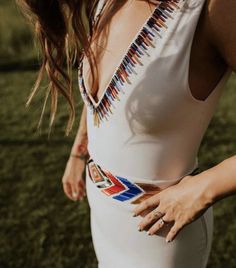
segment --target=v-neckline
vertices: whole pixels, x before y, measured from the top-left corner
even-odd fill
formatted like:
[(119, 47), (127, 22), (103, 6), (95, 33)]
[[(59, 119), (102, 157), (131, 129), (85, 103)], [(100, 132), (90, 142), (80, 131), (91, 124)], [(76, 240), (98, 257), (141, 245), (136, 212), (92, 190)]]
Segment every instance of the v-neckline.
[[(140, 35), (143, 29), (154, 15), (156, 11), (159, 7), (162, 2), (161, 0), (143, 23), (138, 31), (132, 39), (128, 46), (125, 50), (125, 52), (121, 58), (119, 62), (116, 66), (115, 70), (112, 75), (105, 87), (103, 89), (102, 94), (96, 103), (95, 98), (89, 93), (88, 88), (85, 84), (83, 69), (83, 60), (85, 55), (83, 54), (81, 61), (82, 61), (81, 66), (81, 70), (83, 81), (83, 82), (86, 92), (90, 98), (93, 103), (93, 104), (97, 108), (103, 99), (109, 87), (109, 86), (114, 79), (114, 78), (123, 62), (125, 57), (128, 53), (130, 50), (131, 46)], [(99, 88), (97, 92), (99, 92), (100, 89)]]
[[(79, 63), (78, 70), (79, 70), (78, 75), (80, 80), (80, 84), (83, 88), (82, 95), (87, 96), (87, 100), (89, 105), (93, 108), (93, 110), (98, 112), (98, 117), (101, 119), (104, 113), (105, 112), (99, 113), (105, 107), (102, 107), (99, 109), (110, 87), (114, 87), (117, 81), (117, 76), (124, 63), (127, 63), (127, 58), (134, 49), (134, 45), (136, 46), (135, 49), (136, 56), (140, 57), (150, 44), (151, 40), (157, 35), (162, 37), (160, 33), (160, 29), (163, 28), (167, 29), (169, 27), (164, 23), (170, 18), (174, 18), (170, 15), (176, 9), (180, 9), (179, 2), (185, 2), (185, 0), (167, 0), (163, 1), (160, 1), (151, 13), (145, 20), (142, 24), (140, 28), (134, 36), (128, 46), (125, 50), (125, 52), (121, 58), (108, 82), (104, 88), (102, 94), (97, 102), (95, 100), (91, 94), (88, 91), (84, 81), (83, 68), (83, 61), (86, 53), (82, 53)], [(112, 99), (114, 98), (113, 93), (111, 94)], [(106, 111), (111, 109), (106, 107)], [(148, 36), (149, 40), (146, 40)], [(122, 71), (125, 69), (123, 67)], [(130, 71), (128, 69), (128, 74)], [(132, 60), (129, 61), (132, 63)]]

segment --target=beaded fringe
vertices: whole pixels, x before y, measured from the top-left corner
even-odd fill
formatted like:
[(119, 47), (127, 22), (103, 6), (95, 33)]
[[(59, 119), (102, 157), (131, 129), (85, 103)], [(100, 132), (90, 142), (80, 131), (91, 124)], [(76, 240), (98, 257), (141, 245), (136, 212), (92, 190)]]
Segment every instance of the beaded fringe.
[(181, 0), (164, 0), (157, 6), (151, 16), (144, 25), (140, 31), (136, 38), (129, 47), (118, 68), (115, 72), (112, 78), (101, 99), (98, 103), (98, 105), (94, 105), (92, 98), (90, 98), (85, 86), (83, 76), (82, 66), (83, 54), (80, 60), (78, 68), (78, 78), (81, 95), (84, 101), (93, 113), (94, 125), (99, 127), (101, 122), (105, 119), (108, 121), (108, 115), (113, 114), (112, 107), (115, 108), (113, 104), (116, 100), (120, 101), (119, 94), (120, 92), (125, 93), (121, 90), (125, 83), (130, 83), (129, 76), (133, 73), (137, 74), (135, 71), (136, 64), (143, 65), (140, 59), (145, 54), (149, 55), (147, 51), (150, 46), (155, 47), (152, 42), (154, 37), (157, 36), (162, 37), (160, 33), (162, 29), (168, 29), (166, 22), (169, 19), (174, 19), (171, 15), (175, 10), (180, 8), (178, 4)]

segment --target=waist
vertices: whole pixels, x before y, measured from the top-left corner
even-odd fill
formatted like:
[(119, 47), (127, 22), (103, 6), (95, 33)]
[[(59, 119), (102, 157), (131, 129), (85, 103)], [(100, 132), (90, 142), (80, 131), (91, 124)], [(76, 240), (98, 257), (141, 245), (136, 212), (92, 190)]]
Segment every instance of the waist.
[[(153, 182), (147, 182), (134, 180), (129, 177), (120, 176), (115, 174), (96, 163), (90, 156), (86, 163), (88, 172), (88, 176), (97, 188), (105, 195), (118, 201), (124, 202), (128, 202), (132, 204), (137, 204), (141, 202), (147, 198), (163, 190), (164, 180), (162, 185), (160, 180)], [(187, 175), (195, 175), (199, 173), (199, 167), (197, 167)], [(170, 182), (168, 179), (168, 183), (174, 184), (181, 179), (177, 179)]]

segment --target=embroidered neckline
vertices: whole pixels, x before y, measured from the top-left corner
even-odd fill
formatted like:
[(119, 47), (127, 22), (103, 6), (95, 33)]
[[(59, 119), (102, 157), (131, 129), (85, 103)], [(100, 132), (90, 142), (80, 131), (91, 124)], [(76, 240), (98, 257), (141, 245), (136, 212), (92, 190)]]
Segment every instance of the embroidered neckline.
[(168, 29), (166, 22), (169, 19), (174, 19), (171, 15), (176, 9), (180, 9), (179, 2), (186, 0), (162, 0), (154, 9), (150, 16), (145, 21), (140, 28), (140, 29), (133, 38), (117, 66), (110, 80), (104, 88), (104, 89), (102, 94), (97, 103), (92, 96), (87, 90), (84, 82), (83, 73), (83, 66), (84, 52), (81, 56), (78, 67), (78, 79), (81, 95), (84, 101), (93, 113), (94, 125), (99, 127), (104, 118), (108, 121), (108, 116), (113, 114), (111, 106), (114, 108), (113, 102), (117, 100), (120, 101), (119, 94), (120, 92), (125, 93), (122, 89), (125, 83), (131, 84), (129, 77), (132, 73), (138, 74), (135, 71), (136, 64), (143, 65), (140, 59), (145, 53), (149, 57), (148, 51), (149, 46), (156, 47), (152, 42), (155, 36), (162, 38), (161, 31)]

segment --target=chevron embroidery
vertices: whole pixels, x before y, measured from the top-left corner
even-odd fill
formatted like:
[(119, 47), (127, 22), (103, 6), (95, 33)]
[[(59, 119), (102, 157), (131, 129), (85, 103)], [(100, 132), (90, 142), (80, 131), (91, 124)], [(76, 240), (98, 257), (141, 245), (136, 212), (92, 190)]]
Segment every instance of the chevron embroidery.
[(112, 198), (122, 202), (127, 201), (145, 192), (141, 187), (125, 178), (118, 176), (113, 175), (112, 173), (104, 169), (103, 169), (90, 158), (87, 163), (88, 165), (88, 170), (89, 176), (93, 183), (99, 188), (101, 192)]
[(128, 188), (119, 195), (112, 197), (115, 199), (121, 201), (125, 201), (135, 197), (141, 193), (145, 192), (140, 188), (138, 187), (133, 183), (132, 183), (126, 179), (118, 176), (116, 177)]
[[(126, 178), (112, 174), (111, 172), (105, 169), (100, 167), (100, 165), (96, 164), (92, 158), (90, 157), (87, 162), (88, 168), (88, 174), (90, 179), (102, 193), (109, 197), (122, 202), (126, 201), (130, 201), (131, 204), (138, 204), (155, 194), (159, 193), (162, 189), (159, 186), (152, 183), (147, 183), (135, 182), (137, 183), (132, 182)], [(197, 167), (188, 175), (195, 175), (200, 172), (199, 167)]]

